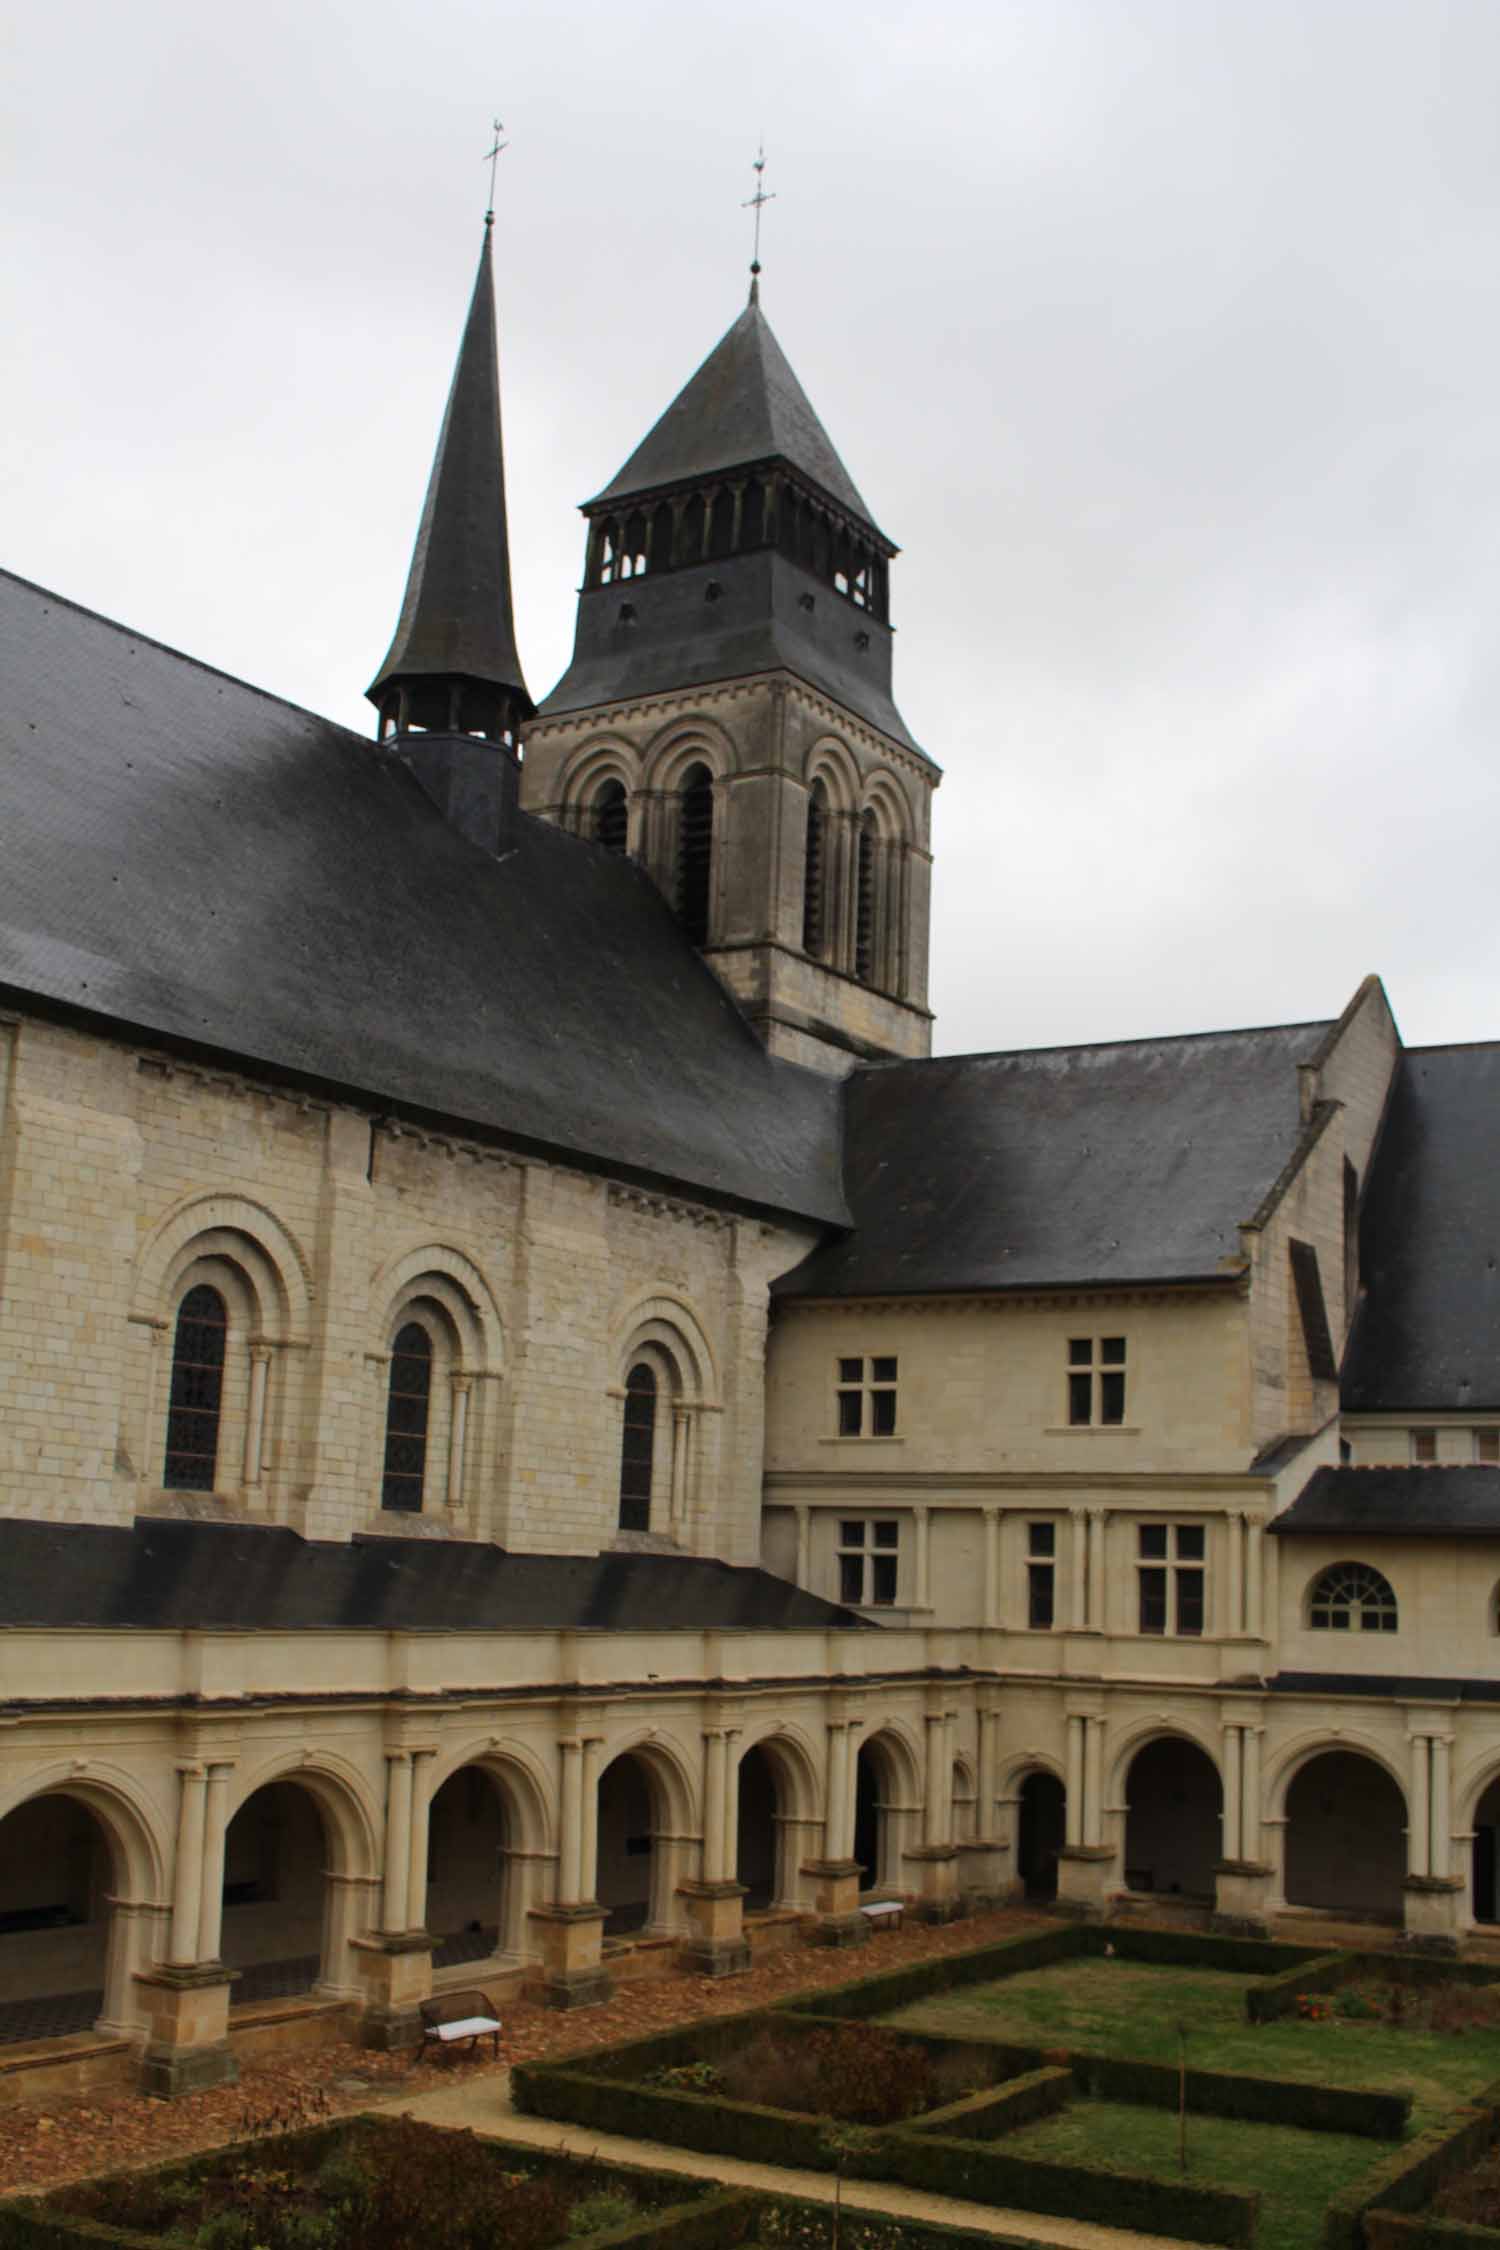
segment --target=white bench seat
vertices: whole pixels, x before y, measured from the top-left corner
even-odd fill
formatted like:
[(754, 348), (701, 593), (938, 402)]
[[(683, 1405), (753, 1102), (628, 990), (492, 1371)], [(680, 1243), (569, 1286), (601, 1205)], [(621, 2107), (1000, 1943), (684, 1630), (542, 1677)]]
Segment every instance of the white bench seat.
[(904, 1903), (900, 1901), (878, 1901), (862, 1905), (859, 1910), (863, 1916), (873, 1922), (901, 1921), (904, 1914)]
[(426, 2027), (426, 2035), (446, 2042), (462, 2038), (472, 2038), (488, 2034), (498, 2034), (502, 2028), (499, 2019), (486, 2016), (473, 2016)]

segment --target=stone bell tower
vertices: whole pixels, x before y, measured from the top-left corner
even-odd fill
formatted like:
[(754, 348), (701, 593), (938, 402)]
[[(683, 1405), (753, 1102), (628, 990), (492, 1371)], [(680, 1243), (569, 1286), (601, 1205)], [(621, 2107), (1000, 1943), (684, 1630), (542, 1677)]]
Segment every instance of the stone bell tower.
[(582, 509), (589, 526), (572, 664), (526, 727), (521, 799), (525, 808), (641, 861), (772, 1052), (838, 1075), (863, 1058), (926, 1056), (931, 795), (940, 773), (910, 735), (892, 699), (889, 565), (897, 550), (875, 524), (770, 329), (753, 282), (749, 304), (611, 483)]

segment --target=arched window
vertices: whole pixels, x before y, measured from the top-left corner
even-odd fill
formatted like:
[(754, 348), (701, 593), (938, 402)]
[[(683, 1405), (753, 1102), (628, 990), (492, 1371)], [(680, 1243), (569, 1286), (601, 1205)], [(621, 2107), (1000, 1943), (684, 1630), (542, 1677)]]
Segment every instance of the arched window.
[(617, 779), (608, 779), (599, 787), (592, 801), (592, 832), (595, 840), (607, 850), (618, 855), (624, 855), (627, 847), (628, 815), (628, 798), (623, 784)]
[(816, 781), (808, 797), (804, 884), (803, 947), (808, 954), (820, 957), (824, 951), (826, 923), (825, 896), (826, 873), (827, 798), (824, 783)]
[(432, 1379), (433, 1346), (428, 1330), (418, 1322), (407, 1322), (396, 1335), (390, 1365), (382, 1501), (383, 1508), (407, 1512), (420, 1512), (423, 1498)]
[(1396, 1597), (1388, 1581), (1377, 1571), (1364, 1564), (1349, 1562), (1336, 1565), (1322, 1573), (1313, 1586), (1309, 1604), (1309, 1624), (1315, 1629), (1374, 1632), (1396, 1632), (1398, 1617)]
[(708, 942), (714, 811), (712, 777), (706, 766), (698, 764), (689, 769), (683, 784), (679, 816), (677, 906), (679, 917), (690, 942), (701, 947)]
[(872, 983), (876, 956), (876, 883), (878, 843), (874, 819), (867, 812), (860, 821), (857, 846), (856, 886), (855, 973), (860, 982)]
[(217, 1289), (201, 1283), (186, 1291), (179, 1308), (174, 1338), (163, 1482), (167, 1489), (213, 1491), (215, 1483), (228, 1322), (225, 1301)]
[(619, 1529), (649, 1531), (654, 1456), (657, 1386), (656, 1375), (648, 1363), (639, 1362), (630, 1369), (626, 1383), (620, 1477)]

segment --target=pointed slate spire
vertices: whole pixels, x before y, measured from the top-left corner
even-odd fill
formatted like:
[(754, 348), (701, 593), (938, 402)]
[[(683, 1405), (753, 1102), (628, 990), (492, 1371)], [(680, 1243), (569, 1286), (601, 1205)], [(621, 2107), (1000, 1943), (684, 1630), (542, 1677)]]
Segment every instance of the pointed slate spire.
[(506, 740), (534, 708), (524, 682), (514, 633), (500, 417), (497, 335), (491, 265), (491, 223), (487, 217), (477, 277), (436, 451), (400, 618), (389, 652), (367, 694), (381, 711), (382, 731), (417, 729)]
[(868, 509), (833, 446), (760, 307), (757, 287), (747, 306), (619, 472), (588, 508), (749, 464), (779, 460), (788, 463), (860, 521), (876, 529)]

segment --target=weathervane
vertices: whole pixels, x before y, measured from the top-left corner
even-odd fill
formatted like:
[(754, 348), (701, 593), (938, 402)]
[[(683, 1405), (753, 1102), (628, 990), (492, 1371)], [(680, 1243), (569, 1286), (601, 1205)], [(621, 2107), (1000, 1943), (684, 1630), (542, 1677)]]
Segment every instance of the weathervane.
[(496, 170), (499, 156), (508, 145), (501, 137), (504, 130), (501, 120), (497, 118), (492, 120), (494, 143), (485, 160), (490, 164), (490, 183), (489, 206), (485, 215), (485, 225), (487, 230), (493, 226)]
[(741, 205), (754, 210), (754, 238), (752, 262), (750, 267), (751, 279), (749, 302), (753, 305), (758, 303), (759, 295), (761, 214), (764, 205), (775, 198), (774, 192), (769, 194), (764, 190), (763, 177), (765, 166), (764, 144), (762, 138), (753, 167), (756, 177), (755, 193)]

